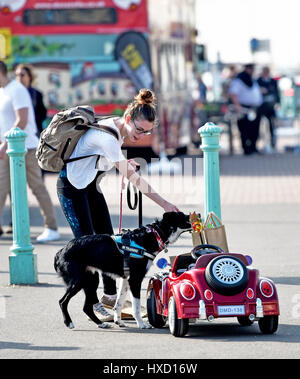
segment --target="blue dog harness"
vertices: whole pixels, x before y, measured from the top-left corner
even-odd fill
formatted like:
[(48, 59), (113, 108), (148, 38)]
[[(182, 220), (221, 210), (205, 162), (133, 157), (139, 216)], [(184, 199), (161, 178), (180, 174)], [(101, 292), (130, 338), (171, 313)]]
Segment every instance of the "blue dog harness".
[(124, 255), (128, 255), (133, 258), (140, 258), (146, 257), (152, 260), (156, 259), (155, 258), (155, 255), (148, 253), (144, 248), (139, 245), (134, 241), (130, 239), (123, 241), (123, 235), (121, 234), (116, 234), (118, 235), (111, 236), (115, 241), (117, 245), (120, 252)]

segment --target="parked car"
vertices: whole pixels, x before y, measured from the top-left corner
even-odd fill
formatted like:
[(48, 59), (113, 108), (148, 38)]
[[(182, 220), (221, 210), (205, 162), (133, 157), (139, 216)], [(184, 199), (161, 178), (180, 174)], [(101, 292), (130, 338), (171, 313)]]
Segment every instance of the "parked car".
[[(189, 324), (201, 320), (212, 321), (217, 318), (236, 317), (241, 326), (250, 326), (257, 320), (260, 331), (264, 334), (274, 334), (278, 328), (279, 310), (279, 304), (277, 292), (274, 282), (268, 278), (260, 277), (258, 270), (250, 267), (252, 263), (251, 257), (242, 254), (230, 253), (224, 253), (219, 247), (211, 245), (199, 245), (188, 254), (178, 255), (169, 271), (162, 270), (158, 272), (150, 279), (147, 291), (147, 307), (149, 323), (154, 327), (163, 328), (168, 320), (170, 332), (178, 338), (188, 334)], [(160, 260), (160, 266), (163, 267), (166, 260)]]

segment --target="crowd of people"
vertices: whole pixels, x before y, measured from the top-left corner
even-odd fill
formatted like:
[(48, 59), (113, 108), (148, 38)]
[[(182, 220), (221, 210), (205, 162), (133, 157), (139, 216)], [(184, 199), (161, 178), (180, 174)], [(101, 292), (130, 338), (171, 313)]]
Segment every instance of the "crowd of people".
[(263, 67), (261, 74), (257, 79), (254, 76), (255, 64), (246, 64), (241, 72), (237, 73), (234, 66), (230, 66), (230, 73), (228, 81), (226, 83), (226, 91), (228, 104), (233, 107), (235, 116), (240, 134), (242, 148), (245, 155), (250, 155), (254, 153), (260, 153), (257, 149), (257, 143), (259, 135), (261, 120), (263, 116), (268, 120), (270, 135), (270, 150), (276, 151), (276, 141), (274, 131), (275, 126), (276, 108), (280, 102), (280, 97), (276, 79), (271, 77), (270, 70), (267, 66)]

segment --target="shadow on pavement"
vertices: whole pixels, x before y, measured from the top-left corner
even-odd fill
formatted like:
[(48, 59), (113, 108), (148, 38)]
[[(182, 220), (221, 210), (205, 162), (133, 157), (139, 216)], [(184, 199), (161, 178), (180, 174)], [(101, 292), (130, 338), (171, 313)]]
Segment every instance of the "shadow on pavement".
[(275, 283), (275, 284), (292, 285), (300, 285), (300, 277), (275, 277), (271, 278)]
[(195, 338), (212, 338), (215, 340), (233, 341), (235, 339), (238, 341), (254, 341), (253, 338), (255, 338), (255, 342), (263, 341), (274, 342), (300, 343), (300, 325), (295, 325), (281, 324), (279, 319), (279, 326), (276, 333), (271, 335), (265, 335), (260, 332), (256, 323), (249, 327), (244, 327), (237, 324), (221, 324), (195, 325), (190, 326), (188, 337)]
[(81, 349), (76, 347), (62, 346), (58, 347), (48, 346), (35, 346), (28, 343), (8, 342), (0, 341), (0, 350), (3, 349), (25, 350), (48, 351), (65, 351), (78, 350)]

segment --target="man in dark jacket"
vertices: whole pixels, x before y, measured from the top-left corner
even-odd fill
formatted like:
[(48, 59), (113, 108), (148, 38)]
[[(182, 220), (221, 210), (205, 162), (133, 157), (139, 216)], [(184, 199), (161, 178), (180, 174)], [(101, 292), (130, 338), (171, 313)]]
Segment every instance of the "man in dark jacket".
[(277, 81), (270, 76), (270, 71), (269, 67), (263, 67), (262, 73), (260, 77), (259, 77), (257, 81), (261, 89), (263, 97), (263, 104), (259, 107), (258, 111), (261, 116), (265, 116), (269, 122), (270, 133), (271, 139), (271, 145), (274, 150), (276, 143), (274, 133), (274, 123), (276, 116), (275, 110), (276, 104), (280, 103), (279, 89), (278, 91)]
[(256, 81), (253, 77), (254, 71), (254, 64), (246, 64), (243, 71), (238, 74), (235, 79), (230, 83), (229, 94), (237, 116), (237, 124), (240, 134), (242, 147), (245, 155), (249, 155), (257, 152), (256, 144), (259, 134), (260, 117), (256, 109), (262, 104), (262, 97), (260, 89)]

